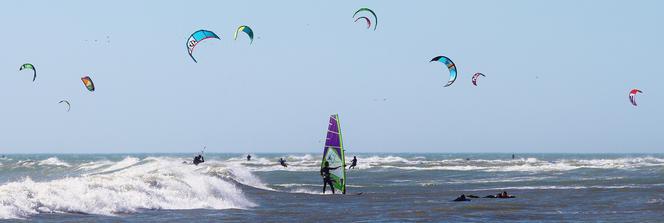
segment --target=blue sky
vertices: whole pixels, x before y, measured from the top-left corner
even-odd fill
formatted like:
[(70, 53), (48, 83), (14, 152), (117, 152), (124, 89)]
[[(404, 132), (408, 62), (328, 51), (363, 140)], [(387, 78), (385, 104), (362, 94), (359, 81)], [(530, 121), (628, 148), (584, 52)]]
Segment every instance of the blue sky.
[[(204, 144), (213, 152), (321, 152), (329, 114), (340, 113), (346, 149), (352, 152), (662, 152), (664, 113), (661, 67), (664, 33), (661, 27), (663, 2), (659, 1), (513, 1), (200, 1), (120, 1), (108, 2), (72, 1), (5, 1), (0, 5), (0, 24), (4, 31), (0, 37), (4, 45), (0, 62), (0, 153), (39, 152), (55, 153), (102, 152), (186, 152), (198, 150)], [(220, 35), (222, 40), (208, 40), (197, 47), (195, 55), (200, 63), (194, 63), (187, 54), (185, 43), (189, 35), (199, 29), (208, 29)], [(377, 31), (365, 29), (365, 24), (353, 22), (352, 14), (361, 7), (371, 7), (379, 16)], [(449, 56), (457, 65), (460, 77), (451, 87), (443, 88), (449, 75), (441, 64), (428, 62), (437, 55)], [(231, 36), (238, 25), (248, 25), (256, 32), (253, 46), (244, 35), (234, 41)], [(18, 72), (19, 65), (32, 62), (38, 70), (37, 82), (33, 83), (29, 72)], [(628, 91), (632, 88), (639, 88), (645, 93), (638, 96), (639, 108), (629, 105)], [(93, 93), (87, 92), (79, 79), (90, 74), (98, 89)], [(472, 86), (471, 77), (476, 71), (486, 74), (477, 87)], [(58, 102), (67, 98), (73, 105), (70, 113)]]

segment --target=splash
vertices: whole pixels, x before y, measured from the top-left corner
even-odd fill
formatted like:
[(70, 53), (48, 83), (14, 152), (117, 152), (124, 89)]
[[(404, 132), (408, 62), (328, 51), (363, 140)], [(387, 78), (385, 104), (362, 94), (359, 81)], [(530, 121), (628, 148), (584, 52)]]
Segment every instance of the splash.
[(182, 164), (174, 159), (146, 158), (138, 164), (111, 172), (93, 175), (65, 178), (41, 182), (37, 182), (28, 177), (22, 180), (5, 184), (0, 186), (0, 219), (25, 218), (38, 213), (81, 213), (105, 215), (113, 215), (117, 213), (131, 213), (143, 209), (223, 209), (236, 208), (243, 209), (255, 206), (253, 202), (247, 200), (241, 190), (233, 183), (208, 174), (195, 166)]

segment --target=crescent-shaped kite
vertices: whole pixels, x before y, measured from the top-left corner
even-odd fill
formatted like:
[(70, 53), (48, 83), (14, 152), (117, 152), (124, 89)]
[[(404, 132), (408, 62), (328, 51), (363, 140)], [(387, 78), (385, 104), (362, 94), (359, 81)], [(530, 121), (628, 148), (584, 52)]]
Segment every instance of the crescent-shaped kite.
[(635, 95), (636, 97), (637, 93), (644, 93), (641, 90), (637, 89), (632, 89), (629, 94), (629, 97), (630, 101), (633, 106), (637, 106), (636, 100), (635, 99)]
[(360, 17), (359, 17), (354, 21), (356, 22), (360, 19), (365, 19), (365, 20), (367, 24), (367, 28), (368, 30), (371, 26), (371, 21), (369, 20), (370, 19), (364, 16)]
[(65, 103), (67, 106), (67, 112), (69, 112), (71, 107), (70, 102), (67, 100), (62, 100), (57, 103), (61, 104), (59, 103)]
[(448, 87), (448, 86), (452, 85), (457, 78), (457, 69), (453, 61), (447, 57), (445, 56), (437, 56), (430, 60), (430, 62), (437, 61), (445, 64), (449, 70), (450, 74), (450, 78), (447, 83), (444, 87)]
[(192, 59), (197, 63), (197, 60), (194, 58), (193, 53), (195, 46), (200, 42), (206, 39), (214, 38), (216, 39), (220, 39), (216, 34), (211, 31), (205, 30), (199, 30), (191, 34), (191, 35), (188, 39), (186, 45), (189, 54)]
[(94, 92), (95, 90), (95, 86), (93, 82), (89, 76), (85, 76), (81, 78), (81, 79), (83, 83), (89, 91)]
[(476, 86), (477, 86), (477, 81), (479, 77), (480, 76), (487, 77), (483, 74), (481, 73), (475, 73), (472, 78), (472, 84)]
[(33, 70), (33, 82), (35, 81), (36, 77), (36, 70), (33, 64), (27, 63), (26, 63), (22, 65), (19, 70), (20, 71), (24, 69), (29, 69)]
[[(372, 14), (374, 18), (374, 30), (376, 30), (378, 22), (377, 21), (377, 16), (374, 11), (368, 8), (361, 8), (355, 12), (353, 16), (353, 18), (355, 18), (357, 14), (364, 11), (368, 12)], [(369, 20), (369, 19), (365, 17), (367, 20), (368, 22)], [(357, 20), (358, 19), (354, 20), (357, 21)], [(370, 25), (370, 22), (369, 23)]]
[(253, 30), (249, 27), (244, 25), (238, 27), (234, 34), (234, 40), (238, 39), (237, 38), (238, 32), (242, 31), (248, 35), (250, 39), (250, 44), (254, 43), (253, 42), (254, 36)]

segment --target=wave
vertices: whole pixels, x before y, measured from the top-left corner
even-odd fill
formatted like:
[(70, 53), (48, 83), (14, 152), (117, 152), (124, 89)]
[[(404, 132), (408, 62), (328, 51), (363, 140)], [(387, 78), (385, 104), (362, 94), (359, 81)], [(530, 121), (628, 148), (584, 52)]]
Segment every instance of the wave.
[[(24, 218), (39, 213), (82, 213), (106, 215), (113, 215), (119, 213), (131, 213), (141, 209), (223, 209), (236, 208), (243, 209), (257, 206), (244, 196), (243, 192), (233, 183), (208, 173), (208, 168), (182, 164), (179, 159), (159, 158), (146, 158), (136, 163), (137, 158), (129, 157), (106, 168), (104, 173), (37, 182), (28, 177), (21, 180), (0, 185), (0, 219)], [(51, 159), (49, 165), (56, 164), (55, 159)]]
[(657, 187), (663, 185), (659, 184), (643, 185), (630, 184), (628, 185), (603, 185), (581, 186), (550, 186), (546, 185), (540, 186), (520, 186), (510, 187), (492, 188), (472, 189), (467, 191), (491, 191), (514, 190), (570, 190), (593, 189), (639, 189)]
[[(458, 158), (452, 159), (431, 160), (423, 156), (407, 157), (403, 157), (391, 155), (385, 156), (375, 156), (358, 157), (358, 164), (356, 168), (360, 170), (398, 169), (415, 171), (422, 170), (478, 171), (489, 172), (540, 172), (569, 171), (579, 169), (631, 169), (651, 167), (664, 166), (664, 159), (647, 156), (647, 157), (606, 159), (571, 159), (541, 160), (533, 157), (509, 160), (491, 159), (462, 159)], [(320, 168), (320, 161), (318, 157), (308, 154), (299, 156), (291, 155), (285, 157), (289, 166), (285, 168), (279, 165), (276, 157), (269, 159), (261, 157), (251, 161), (247, 161), (243, 158), (232, 158), (226, 161), (243, 165), (253, 171), (318, 171)], [(346, 161), (349, 162), (349, 156)]]
[(56, 157), (52, 157), (45, 159), (38, 162), (38, 165), (46, 166), (50, 166), (67, 167), (71, 167), (71, 165), (66, 162), (62, 161)]
[[(136, 164), (140, 162), (139, 158), (128, 156), (122, 160), (118, 162), (113, 163), (109, 166), (101, 170), (95, 172), (90, 174), (96, 174), (110, 172), (121, 170), (127, 168)], [(101, 167), (110, 164), (108, 161), (99, 161), (89, 165), (92, 166), (97, 166)], [(95, 169), (97, 168), (93, 168), (91, 169)]]

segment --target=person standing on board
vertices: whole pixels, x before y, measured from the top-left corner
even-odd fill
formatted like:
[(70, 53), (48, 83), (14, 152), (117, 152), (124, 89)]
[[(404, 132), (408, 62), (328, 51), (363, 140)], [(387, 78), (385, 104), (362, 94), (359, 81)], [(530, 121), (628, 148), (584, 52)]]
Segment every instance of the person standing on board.
[(339, 168), (342, 166), (334, 167), (335, 168), (329, 167), (329, 162), (327, 161), (324, 162), (324, 167), (321, 168), (320, 173), (323, 178), (324, 181), (323, 186), (323, 194), (325, 194), (327, 184), (328, 186), (329, 184), (333, 194), (335, 194), (335, 191), (333, 185), (333, 181), (330, 176), (330, 170), (334, 170)]
[(351, 162), (351, 164), (348, 169), (352, 169), (350, 168), (354, 169), (357, 164), (357, 161), (356, 156), (354, 156)]

